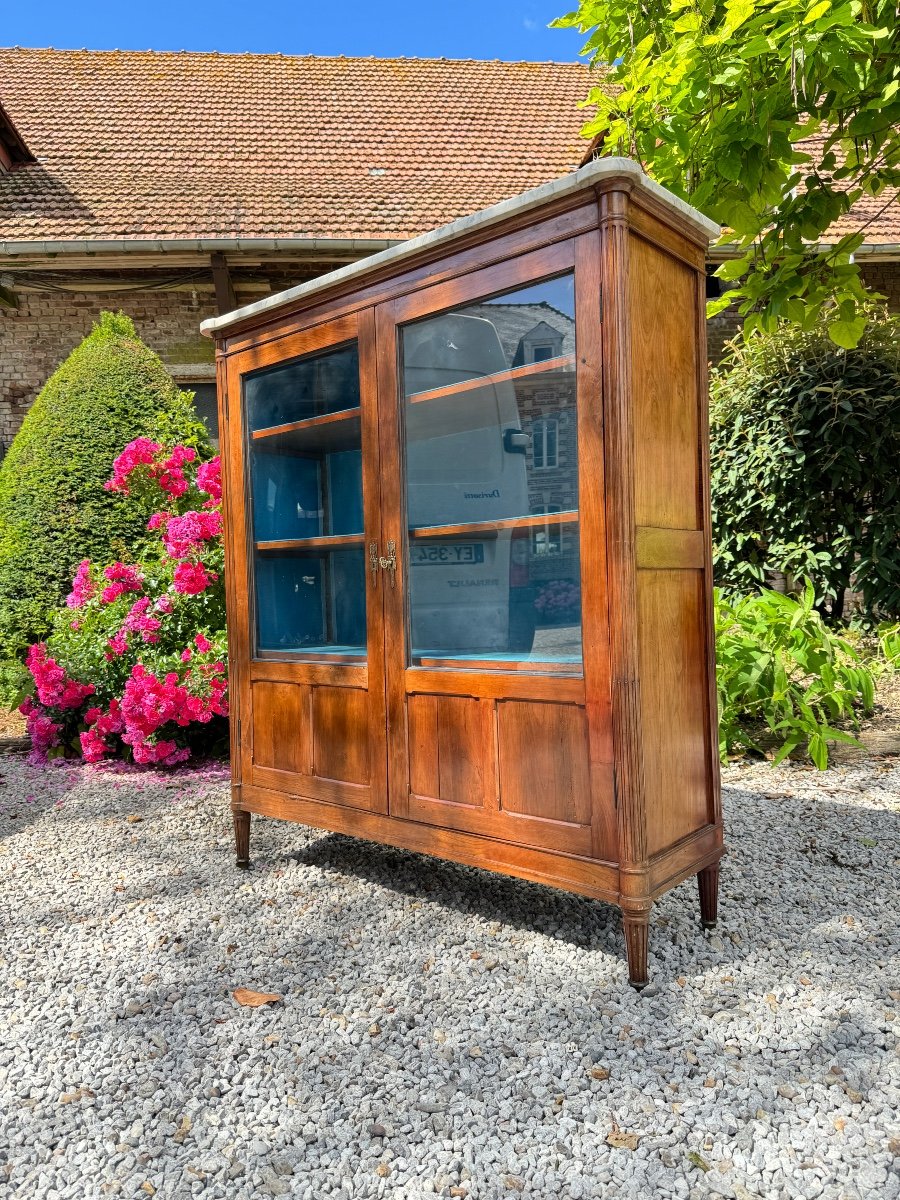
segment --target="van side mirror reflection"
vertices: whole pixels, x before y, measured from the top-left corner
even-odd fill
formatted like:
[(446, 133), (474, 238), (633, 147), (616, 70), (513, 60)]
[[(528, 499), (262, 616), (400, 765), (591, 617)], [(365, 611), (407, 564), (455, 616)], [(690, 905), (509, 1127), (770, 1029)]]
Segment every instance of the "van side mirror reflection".
[(520, 429), (516, 428), (507, 428), (503, 434), (503, 446), (505, 452), (525, 455), (531, 440), (530, 436)]

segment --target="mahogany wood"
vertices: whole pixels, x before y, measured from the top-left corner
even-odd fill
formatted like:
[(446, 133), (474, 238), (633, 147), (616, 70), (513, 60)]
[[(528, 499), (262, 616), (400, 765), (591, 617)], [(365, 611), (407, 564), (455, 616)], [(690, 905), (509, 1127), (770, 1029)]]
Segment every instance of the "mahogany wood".
[[(248, 861), (250, 812), (303, 822), (557, 886), (618, 904), (623, 913), (629, 981), (646, 984), (649, 921), (654, 899), (690, 874), (697, 874), (703, 922), (715, 920), (719, 862), (723, 849), (716, 741), (705, 379), (703, 240), (679, 212), (622, 177), (416, 256), (235, 324), (218, 345), (233, 714), (233, 802), (238, 859)], [(399, 326), (573, 270), (575, 278), (575, 353), (416, 394), (416, 404), (506, 380), (535, 380), (574, 368), (578, 459), (578, 510), (409, 529), (405, 504), (404, 409), (398, 370)], [(407, 597), (409, 544), (547, 525), (576, 525), (580, 553), (583, 653), (581, 662), (433, 656), (410, 665)], [(396, 572), (366, 570), (367, 642), (364, 662), (341, 661), (339, 655), (254, 652), (253, 554), (364, 544), (381, 559), (395, 545)], [(247, 476), (250, 445), (291, 452), (341, 431), (362, 448), (364, 530), (359, 534), (253, 543)], [(243, 374), (355, 340), (359, 345), (361, 408), (248, 434), (242, 409)]]
[(717, 862), (702, 869), (697, 875), (701, 914), (701, 921), (704, 928), (711, 929), (716, 926), (718, 913), (719, 863)]

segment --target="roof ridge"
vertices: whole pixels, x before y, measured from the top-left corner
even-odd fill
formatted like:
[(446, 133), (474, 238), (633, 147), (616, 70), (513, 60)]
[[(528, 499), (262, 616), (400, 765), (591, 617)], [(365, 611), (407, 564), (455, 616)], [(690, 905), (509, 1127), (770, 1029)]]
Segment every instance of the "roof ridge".
[(266, 52), (201, 50), (160, 50), (149, 48), (144, 50), (115, 48), (109, 49), (78, 47), (30, 47), (14, 45), (0, 47), (0, 53), (12, 51), (27, 53), (65, 55), (115, 55), (139, 57), (176, 57), (299, 60), (309, 61), (393, 63), (467, 63), (480, 65), (577, 67), (587, 70), (588, 64), (577, 60), (563, 61), (556, 60), (504, 59), (497, 58), (485, 59), (466, 57), (394, 55), (390, 56), (362, 55), (289, 54), (273, 51)]

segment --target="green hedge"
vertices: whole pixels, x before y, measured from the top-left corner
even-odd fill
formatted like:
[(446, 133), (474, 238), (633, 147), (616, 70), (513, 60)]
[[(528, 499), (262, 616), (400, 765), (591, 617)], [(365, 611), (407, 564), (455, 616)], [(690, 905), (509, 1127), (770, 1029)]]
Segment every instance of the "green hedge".
[(126, 502), (104, 490), (115, 456), (134, 438), (142, 435), (207, 448), (206, 434), (193, 409), (192, 396), (176, 387), (158, 357), (138, 339), (131, 320), (122, 314), (104, 313), (89, 335), (53, 374), (33, 405), (0, 468), (0, 692), (9, 677), (13, 659), (20, 659), (27, 645), (47, 635), (50, 627), (49, 615), (67, 594), (75, 568), (84, 557), (104, 563), (121, 556), (134, 559), (136, 546), (144, 537), (148, 511), (137, 499)]
[(714, 560), (716, 581), (729, 591), (744, 592), (765, 585), (775, 572), (783, 574), (791, 591), (802, 578), (813, 582), (818, 613), (832, 625), (842, 622), (845, 588), (861, 593), (865, 611), (873, 620), (900, 615), (900, 320), (873, 306), (870, 323), (856, 349), (842, 350), (831, 342), (824, 327), (806, 331), (786, 324), (774, 334), (754, 336), (747, 345), (738, 345), (712, 379), (711, 442)]

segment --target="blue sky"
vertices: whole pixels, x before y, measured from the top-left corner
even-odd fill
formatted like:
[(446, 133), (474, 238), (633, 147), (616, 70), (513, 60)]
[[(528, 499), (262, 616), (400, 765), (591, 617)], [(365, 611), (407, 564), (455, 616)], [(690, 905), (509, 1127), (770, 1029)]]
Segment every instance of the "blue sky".
[(303, 0), (217, 0), (151, 0), (145, 4), (131, 0), (23, 0), (6, 4), (0, 31), (1, 44), (66, 48), (250, 51), (353, 56), (363, 55), (573, 61), (583, 43), (578, 33), (546, 29), (548, 21), (576, 6), (573, 0), (347, 0), (341, 3)]

